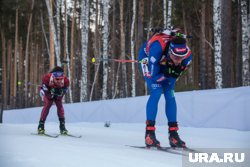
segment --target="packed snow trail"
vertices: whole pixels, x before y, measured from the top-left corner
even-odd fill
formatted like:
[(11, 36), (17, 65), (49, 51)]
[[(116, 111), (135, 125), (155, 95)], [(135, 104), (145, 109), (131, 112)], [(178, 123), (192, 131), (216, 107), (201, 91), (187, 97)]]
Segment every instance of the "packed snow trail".
[[(30, 133), (35, 133), (37, 129), (37, 124), (0, 124), (0, 166), (5, 167), (56, 167), (77, 167), (81, 166), (92, 167), (106, 166), (111, 167), (139, 167), (137, 166), (150, 167), (154, 166), (161, 167), (182, 167), (182, 156), (156, 151), (150, 151), (128, 147), (125, 145), (144, 145), (144, 138), (145, 124), (135, 124), (131, 123), (127, 124), (111, 123), (110, 128), (104, 127), (104, 123), (68, 123), (67, 128), (71, 134), (82, 135), (81, 139), (64, 136), (60, 136), (57, 138), (52, 138), (34, 135), (30, 135)], [(225, 129), (192, 128), (180, 127), (180, 134), (190, 148), (250, 148), (249, 139), (250, 141), (250, 132)], [(157, 126), (156, 134), (162, 146), (168, 146), (167, 126)], [(58, 123), (47, 123), (45, 126), (46, 132), (50, 134), (58, 134), (59, 130)]]

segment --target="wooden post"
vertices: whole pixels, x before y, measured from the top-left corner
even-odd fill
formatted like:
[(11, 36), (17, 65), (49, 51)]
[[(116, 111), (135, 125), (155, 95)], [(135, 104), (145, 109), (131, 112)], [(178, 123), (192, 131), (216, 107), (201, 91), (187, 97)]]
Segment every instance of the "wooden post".
[(0, 123), (2, 123), (3, 111), (3, 103), (0, 103)]

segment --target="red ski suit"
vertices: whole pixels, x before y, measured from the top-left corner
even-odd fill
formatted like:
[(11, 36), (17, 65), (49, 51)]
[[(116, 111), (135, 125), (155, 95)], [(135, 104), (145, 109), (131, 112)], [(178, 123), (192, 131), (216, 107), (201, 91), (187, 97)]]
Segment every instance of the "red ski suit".
[[(43, 77), (42, 81), (42, 85), (44, 85), (46, 86), (48, 90), (44, 91), (45, 93), (44, 99), (45, 103), (45, 104), (42, 110), (40, 119), (41, 121), (45, 121), (46, 119), (53, 102), (55, 102), (57, 109), (57, 114), (59, 118), (64, 118), (64, 110), (62, 102), (62, 99), (65, 93), (66, 93), (69, 86), (69, 79), (65, 76), (62, 77), (64, 78), (60, 81), (60, 85), (55, 84), (56, 81), (54, 80), (53, 75), (52, 73), (49, 73)], [(52, 89), (55, 90), (62, 92), (62, 94), (58, 95), (52, 94)]]

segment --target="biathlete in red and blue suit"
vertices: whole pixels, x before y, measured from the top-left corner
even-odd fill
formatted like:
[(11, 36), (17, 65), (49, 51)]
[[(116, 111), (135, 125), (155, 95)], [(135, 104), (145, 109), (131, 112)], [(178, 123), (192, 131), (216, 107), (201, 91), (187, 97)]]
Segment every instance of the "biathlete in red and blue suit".
[(166, 116), (168, 120), (169, 132), (169, 141), (171, 147), (186, 147), (185, 142), (181, 140), (177, 132), (178, 131), (177, 116), (177, 109), (176, 102), (174, 94), (175, 85), (177, 78), (184, 74), (186, 70), (192, 59), (192, 55), (190, 49), (186, 44), (186, 40), (182, 37), (174, 36), (179, 30), (178, 29), (174, 30), (165, 30), (152, 36), (148, 41), (144, 43), (139, 52), (139, 60), (141, 63), (141, 69), (147, 84), (150, 91), (150, 95), (147, 102), (146, 111), (146, 124), (145, 143), (147, 147), (160, 147), (160, 142), (156, 139), (155, 132), (155, 122), (158, 109), (158, 103), (162, 93), (163, 92), (165, 99), (165, 110)]
[(65, 123), (64, 108), (62, 102), (63, 96), (67, 93), (69, 85), (69, 79), (64, 75), (64, 71), (62, 67), (57, 66), (42, 78), (42, 85), (40, 88), (40, 95), (42, 99), (45, 103), (43, 108), (41, 114), (38, 127), (38, 134), (44, 134), (45, 132), (44, 125), (50, 109), (53, 103), (54, 102), (55, 102), (57, 109), (57, 114), (59, 119), (60, 125), (60, 133), (63, 134), (67, 134), (68, 132), (66, 128), (65, 127)]

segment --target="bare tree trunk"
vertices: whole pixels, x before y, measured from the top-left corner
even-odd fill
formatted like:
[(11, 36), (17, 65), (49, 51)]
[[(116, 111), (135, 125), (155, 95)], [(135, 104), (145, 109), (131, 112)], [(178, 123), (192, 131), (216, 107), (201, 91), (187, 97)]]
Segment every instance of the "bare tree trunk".
[(30, 36), (30, 42), (29, 57), (29, 61), (30, 59), (29, 64), (30, 69), (29, 76), (29, 86), (30, 84), (29, 93), (29, 98), (30, 102), (29, 106), (33, 106), (34, 102), (34, 89), (35, 85), (34, 80), (34, 67), (35, 61), (34, 56), (35, 58), (34, 53), (33, 37), (32, 33)]
[[(31, 28), (32, 18), (33, 17), (32, 12), (31, 12), (29, 20), (27, 34), (26, 41), (25, 56), (25, 107), (29, 106), (28, 105), (28, 94), (29, 90), (28, 83), (29, 82), (28, 79), (29, 75), (28, 73), (29, 69), (28, 71), (29, 67), (29, 41)], [(32, 4), (31, 11), (33, 11), (34, 5), (34, 0), (32, 0)]]
[(138, 13), (138, 17), (136, 17), (137, 21), (137, 35), (135, 32), (136, 42), (136, 52), (135, 52), (136, 54), (139, 50), (141, 46), (144, 41), (144, 22), (145, 14), (144, 16), (145, 11), (144, 13), (145, 9), (145, 3), (144, 5), (145, 1), (143, 0), (139, 0)]
[[(109, 30), (108, 31), (109, 23), (109, 0), (107, 0), (103, 2), (103, 20), (104, 24), (103, 31), (103, 59), (108, 59), (108, 48)], [(107, 91), (108, 77), (108, 65), (107, 61), (103, 61), (103, 86), (102, 95), (102, 99), (107, 99), (107, 95), (108, 89)]]
[(169, 27), (173, 24), (171, 23), (172, 17), (172, 0), (168, 0), (168, 9), (167, 22), (167, 27)]
[[(132, 19), (131, 32), (131, 56), (132, 60), (135, 60), (135, 56), (134, 49), (135, 45), (134, 32), (135, 34), (134, 29), (135, 25), (136, 13), (136, 0), (133, 0), (133, 15)], [(136, 81), (135, 74), (135, 63), (132, 63), (132, 88), (131, 93), (132, 97), (135, 97), (136, 95), (136, 90), (135, 79)]]
[[(56, 30), (54, 21), (53, 16), (53, 7), (52, 0), (46, 0), (46, 3), (48, 11), (49, 18), (50, 32), (50, 44), (51, 48), (50, 49), (51, 53), (50, 55), (52, 56), (51, 59), (52, 62), (50, 64), (50, 68), (53, 68), (55, 65), (55, 56), (56, 58), (56, 64), (57, 66), (61, 66), (61, 62), (59, 52), (60, 49), (58, 43)], [(53, 51), (53, 55), (52, 53)]]
[[(207, 46), (206, 48), (207, 52), (207, 64), (206, 62), (207, 66), (207, 88), (209, 89), (214, 88), (214, 78), (213, 57), (213, 49), (215, 49)], [(209, 1), (209, 4), (207, 6), (207, 12), (208, 14), (207, 19), (208, 19), (207, 21), (208, 23), (212, 23), (212, 5), (209, 5), (213, 3)], [(207, 40), (208, 38), (209, 43), (212, 43), (213, 37), (213, 30), (212, 28), (208, 28), (208, 35)]]
[(90, 94), (89, 101), (92, 101), (94, 88), (97, 80), (97, 78), (99, 71), (100, 66), (100, 62), (99, 61), (95, 72), (94, 79), (92, 85), (91, 91)]
[(22, 81), (24, 80), (23, 70), (24, 68), (23, 69), (24, 65), (24, 61), (23, 48), (22, 38), (20, 38), (19, 47), (19, 59), (17, 72), (18, 76), (18, 94), (17, 96), (18, 106), (20, 109), (23, 105), (23, 101), (24, 101), (22, 97), (23, 97)]
[(205, 0), (202, 0), (202, 4), (200, 5), (202, 5), (201, 14), (201, 32), (200, 55), (199, 64), (200, 64), (199, 66), (200, 68), (199, 73), (200, 71), (199, 75), (200, 77), (199, 81), (200, 79), (201, 88), (204, 89), (206, 88), (206, 64), (205, 49), (206, 51), (205, 44), (205, 27), (206, 19), (205, 21), (206, 7)]
[[(135, 46), (135, 59), (138, 59), (138, 52), (140, 49), (140, 48), (145, 41), (144, 36), (144, 27), (145, 13), (144, 15), (145, 7), (145, 1), (143, 0), (139, 0), (138, 9), (138, 17), (136, 17), (137, 21), (137, 33), (135, 32), (136, 43)], [(135, 64), (135, 78), (136, 94), (140, 94), (138, 95), (144, 94), (146, 88), (145, 88), (141, 85), (144, 85), (145, 81), (139, 67), (140, 66), (139, 64)]]
[(237, 31), (236, 48), (237, 48), (235, 62), (235, 68), (236, 66), (235, 75), (235, 82), (236, 80), (235, 86), (242, 86), (242, 33), (241, 29), (242, 31), (241, 21), (238, 20), (241, 20), (241, 7), (240, 2), (242, 1), (238, 1), (239, 3), (237, 9), (237, 29), (236, 27)]
[(118, 84), (120, 69), (121, 64), (119, 61), (116, 75), (116, 80), (115, 84), (116, 82), (115, 89), (112, 99), (114, 99), (116, 96), (118, 88)]
[(3, 111), (3, 105), (2, 100), (1, 98), (0, 109), (0, 123), (2, 123)]
[[(67, 0), (65, 0), (64, 3), (65, 7), (65, 11), (64, 12), (65, 16), (64, 19), (65, 17), (64, 33), (64, 59), (68, 61), (67, 62), (69, 62), (69, 58), (68, 43), (68, 19)], [(71, 64), (67, 63), (67, 65), (64, 70), (66, 72), (66, 76), (67, 75), (69, 80), (71, 81), (71, 78), (70, 65)], [(69, 99), (70, 103), (73, 103), (72, 92), (72, 86), (70, 83), (69, 90)]]
[(57, 35), (57, 39), (56, 37), (57, 41), (56, 40), (57, 46), (56, 44), (57, 48), (56, 47), (57, 54), (57, 65), (61, 66), (61, 60), (60, 62), (61, 52), (61, 40), (60, 35), (61, 37), (61, 33), (60, 28), (61, 30), (60, 23), (60, 16), (61, 4), (62, 4), (61, 0), (56, 0), (56, 11), (57, 25), (56, 29)]
[(12, 99), (13, 95), (13, 91), (12, 87), (13, 89), (12, 83), (13, 85), (13, 76), (11, 66), (12, 68), (12, 42), (9, 38), (7, 45), (7, 64), (10, 66), (7, 66), (7, 85), (6, 89), (10, 92), (9, 97), (6, 98), (8, 98), (8, 102), (7, 102), (10, 107), (12, 107)]
[(222, 67), (223, 79), (223, 87), (231, 87), (232, 85), (233, 64), (232, 61), (232, 37), (231, 35), (232, 27), (231, 21), (232, 15), (231, 9), (232, 5), (232, 1), (225, 0), (221, 0), (221, 24), (221, 29), (224, 31), (221, 34), (222, 47), (221, 45), (222, 53), (222, 61), (223, 69)]
[(249, 30), (247, 16), (247, 0), (241, 0), (241, 12), (242, 34), (242, 82), (243, 86), (249, 86), (250, 84), (249, 63), (249, 45), (248, 47), (249, 41)]
[[(116, 4), (117, 0), (113, 0), (112, 3), (113, 10), (111, 11), (113, 12), (112, 15), (112, 25), (111, 32), (112, 30), (111, 35), (111, 48), (112, 58), (115, 58), (116, 53), (117, 49), (117, 45), (116, 28), (117, 27), (116, 20), (116, 14), (117, 16), (116, 10), (117, 12), (116, 8)], [(111, 63), (111, 79), (110, 79), (112, 84), (110, 85), (112, 85), (111, 90), (111, 97), (113, 97), (115, 90), (115, 80), (116, 64), (118, 63), (112, 62)]]
[(15, 32), (15, 50), (14, 59), (14, 63), (12, 67), (13, 67), (14, 74), (13, 78), (14, 76), (14, 82), (13, 80), (14, 84), (13, 91), (13, 97), (14, 95), (13, 100), (14, 104), (12, 105), (16, 106), (17, 90), (17, 65), (18, 61), (17, 61), (19, 58), (18, 41), (18, 37), (19, 33), (18, 31), (19, 27), (19, 10), (18, 8), (20, 7), (17, 7), (16, 12), (16, 16), (15, 29), (16, 27)]
[(47, 38), (44, 28), (43, 14), (41, 9), (40, 11), (41, 15), (40, 19), (41, 21), (41, 26), (45, 41), (46, 45), (46, 49), (48, 53), (49, 57), (51, 57), (50, 54), (50, 50)]
[(55, 30), (53, 18), (53, 13), (51, 12), (53, 12), (52, 8), (52, 4), (51, 0), (45, 0), (47, 6), (49, 18), (49, 22), (50, 38), (50, 69), (54, 68), (55, 64), (55, 42), (57, 41), (54, 41), (54, 37), (55, 33), (54, 35)]
[[(99, 4), (100, 4), (98, 0), (96, 0), (95, 7), (96, 7), (95, 10), (95, 27), (96, 27), (98, 28), (95, 28), (94, 38), (94, 52), (95, 58), (101, 58), (100, 55), (100, 36), (99, 27), (100, 15), (99, 8), (100, 10)], [(98, 75), (100, 66), (100, 62), (97, 63), (99, 64), (95, 65), (94, 69), (95, 73), (94, 77), (93, 82), (91, 85), (90, 97), (89, 98), (91, 102), (93, 98), (93, 96), (95, 96), (94, 92), (95, 88), (98, 90), (98, 82), (96, 82), (98, 78)]]
[[(75, 54), (74, 50), (75, 51), (74, 47), (75, 37), (74, 39), (75, 33), (74, 34), (75, 30), (75, 26), (76, 12), (76, 0), (74, 0), (74, 4), (73, 13), (71, 29), (71, 38), (70, 55), (70, 67), (71, 77), (72, 75), (71, 83), (72, 95), (74, 98), (75, 94), (75, 89), (77, 86), (76, 87), (77, 81), (77, 79), (75, 77)], [(74, 100), (74, 99), (73, 97), (73, 102)]]
[[(250, 12), (249, 12), (248, 17), (248, 27), (250, 27)], [(248, 36), (250, 39), (250, 30), (248, 28)], [(250, 51), (250, 42), (248, 42), (248, 45)], [(247, 10), (250, 11), (250, 4), (248, 4), (249, 10)], [(250, 57), (250, 53), (249, 51), (249, 55)], [(250, 62), (249, 61), (249, 63), (250, 63)]]
[(13, 48), (11, 43), (11, 48), (8, 50), (10, 51), (8, 55), (10, 56), (10, 64), (9, 64), (11, 68), (10, 69), (10, 74), (9, 72), (10, 78), (10, 104), (11, 108), (12, 108), (16, 107), (14, 105), (14, 84), (15, 86), (14, 81), (14, 73), (15, 73), (12, 67), (13, 67), (15, 63), (14, 61), (14, 57), (15, 55), (13, 53)]
[(3, 29), (1, 27), (1, 36), (2, 52), (2, 90), (1, 88), (2, 92), (2, 97), (3, 103), (2, 101), (4, 108), (7, 106), (7, 63), (6, 56), (7, 58), (6, 51), (6, 40), (4, 34), (5, 34)]
[(80, 100), (81, 102), (86, 101), (87, 101), (88, 89), (87, 79), (88, 75), (87, 66), (88, 45), (88, 41), (89, 23), (89, 1), (87, 0), (86, 1), (82, 1), (82, 5), (81, 7), (82, 11), (81, 16), (82, 27), (81, 32), (81, 39), (82, 53), (81, 51), (82, 57), (82, 67), (81, 84), (81, 91)]
[[(124, 8), (124, 0), (120, 0), (120, 33), (121, 37), (120, 35), (121, 40), (120, 38), (121, 52), (121, 59), (125, 59), (125, 35), (124, 18), (124, 12), (123, 14)], [(128, 93), (127, 78), (127, 73), (126, 64), (124, 63), (120, 66), (122, 66), (122, 72), (121, 70), (122, 74), (121, 81), (122, 87), (121, 96), (123, 97), (127, 97)]]
[(167, 26), (167, 0), (163, 0), (163, 12), (164, 24), (164, 28), (168, 27)]
[(221, 6), (220, 1), (216, 0), (214, 0), (213, 3), (213, 15), (214, 33), (214, 56), (215, 66), (214, 64), (215, 72), (215, 84), (216, 88), (222, 88), (223, 84), (222, 71), (221, 54)]
[[(40, 51), (39, 53), (39, 47), (37, 43), (35, 46), (35, 52), (34, 57), (35, 55), (34, 60), (34, 84), (38, 85), (39, 83), (38, 79), (39, 73), (39, 55)], [(38, 95), (38, 90), (37, 86), (33, 87), (36, 89), (34, 91), (35, 95), (34, 93), (35, 99), (35, 104), (37, 99), (36, 95)]]

